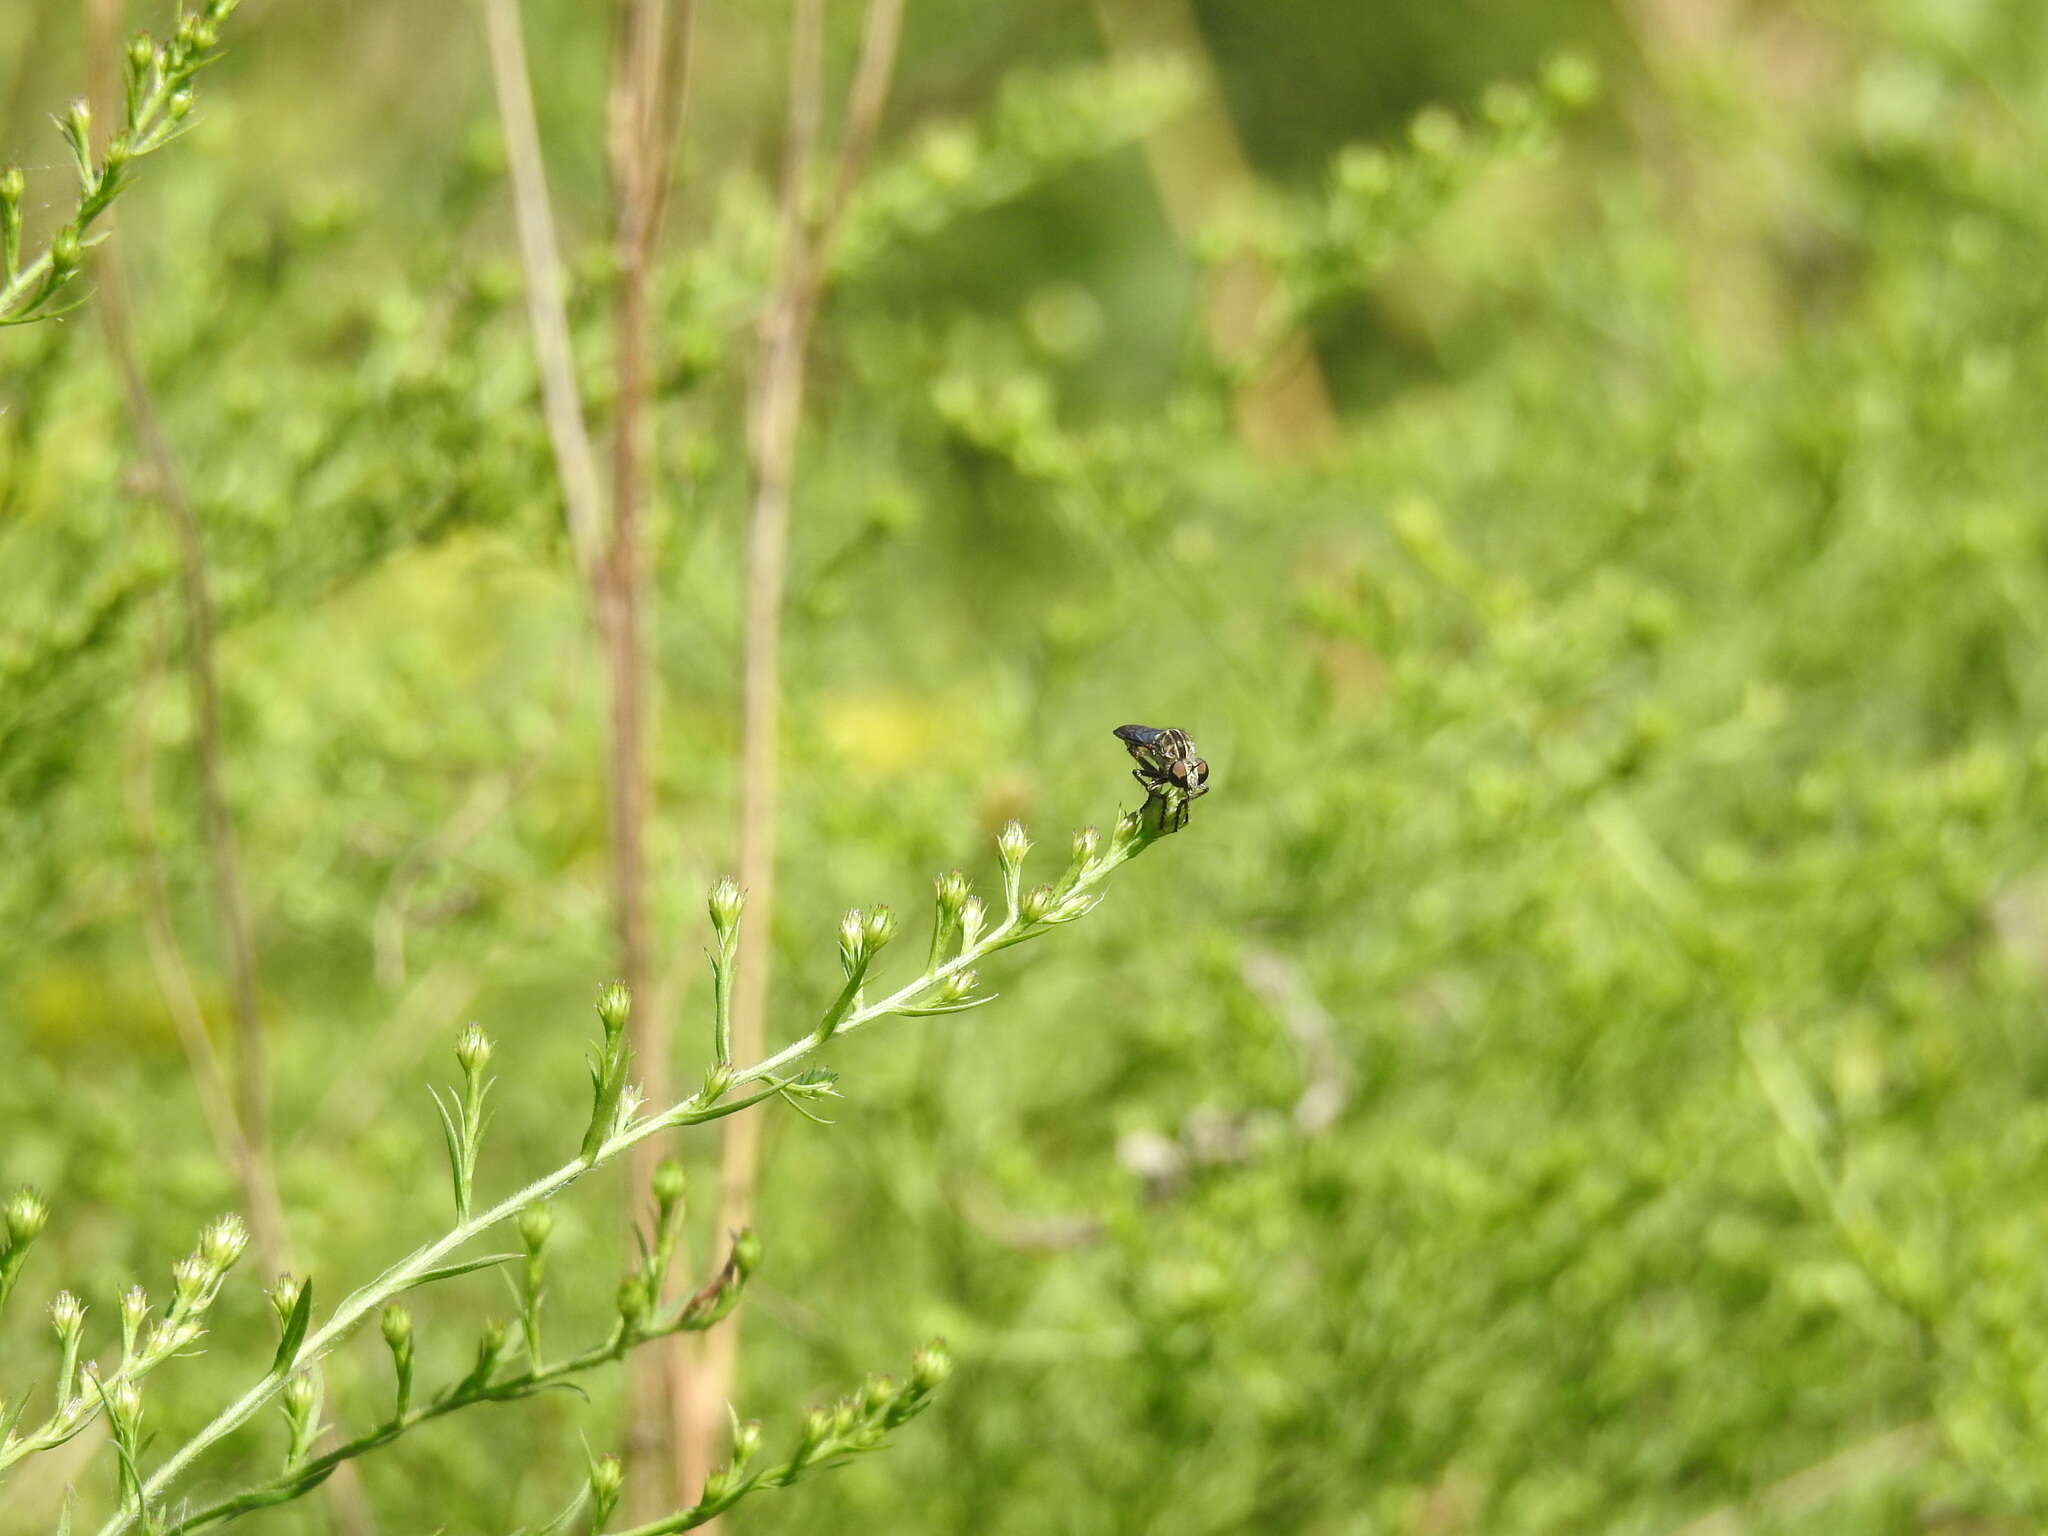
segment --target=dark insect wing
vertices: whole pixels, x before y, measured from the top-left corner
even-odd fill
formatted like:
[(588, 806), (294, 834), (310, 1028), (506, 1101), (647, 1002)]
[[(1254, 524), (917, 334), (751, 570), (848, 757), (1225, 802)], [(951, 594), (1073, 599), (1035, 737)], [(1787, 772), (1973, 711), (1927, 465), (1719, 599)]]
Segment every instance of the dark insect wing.
[(1148, 746), (1164, 733), (1161, 729), (1135, 724), (1127, 724), (1115, 728), (1114, 735), (1132, 747)]

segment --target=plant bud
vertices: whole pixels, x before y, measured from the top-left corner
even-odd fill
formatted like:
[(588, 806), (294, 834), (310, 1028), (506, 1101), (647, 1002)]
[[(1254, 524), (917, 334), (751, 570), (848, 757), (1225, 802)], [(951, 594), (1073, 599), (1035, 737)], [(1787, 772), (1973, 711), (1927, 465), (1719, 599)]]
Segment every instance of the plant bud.
[(545, 1204), (535, 1204), (527, 1207), (519, 1214), (518, 1227), (523, 1245), (529, 1254), (539, 1253), (545, 1246), (553, 1230), (554, 1220), (551, 1210)]
[(477, 1356), (477, 1372), (486, 1374), (503, 1354), (509, 1337), (508, 1325), (504, 1320), (497, 1318), (486, 1319), (480, 1332)]
[(617, 1295), (617, 1312), (630, 1329), (636, 1328), (647, 1316), (650, 1306), (650, 1296), (644, 1279), (634, 1274), (621, 1281)]
[(1010, 820), (1002, 830), (997, 841), (997, 849), (1000, 860), (1006, 869), (1013, 869), (1021, 864), (1032, 845), (1022, 824), (1016, 820)]
[(285, 1410), (294, 1422), (302, 1422), (313, 1411), (318, 1394), (318, 1385), (311, 1372), (301, 1372), (290, 1379), (283, 1392)]
[(133, 1380), (123, 1379), (115, 1384), (106, 1394), (106, 1405), (118, 1433), (125, 1439), (132, 1438), (141, 1415), (141, 1395), (139, 1387)]
[(67, 113), (67, 129), (74, 142), (80, 144), (89, 143), (92, 117), (90, 105), (84, 98), (74, 99)]
[(720, 1063), (709, 1070), (698, 1096), (699, 1102), (709, 1105), (723, 1097), (731, 1085), (733, 1070), (729, 1064)]
[(616, 1040), (624, 1030), (631, 1011), (631, 994), (623, 982), (613, 981), (602, 989), (597, 1005), (597, 1011), (607, 1039)]
[(970, 896), (964, 904), (961, 912), (962, 952), (966, 953), (975, 947), (985, 927), (987, 919), (987, 908), (979, 897)]
[(683, 1165), (676, 1158), (664, 1158), (655, 1168), (652, 1180), (653, 1192), (659, 1206), (665, 1210), (672, 1208), (683, 1199), (686, 1188), (686, 1174)]
[(817, 1407), (807, 1414), (802, 1434), (802, 1444), (807, 1449), (823, 1443), (832, 1435), (834, 1427), (834, 1416), (831, 1410)]
[(1057, 899), (1054, 889), (1049, 885), (1039, 885), (1024, 895), (1020, 903), (1020, 914), (1026, 923), (1035, 923), (1044, 919), (1052, 910)]
[(616, 1113), (614, 1134), (630, 1125), (645, 1101), (644, 1089), (638, 1084), (626, 1084), (621, 1088)]
[(599, 1500), (616, 1500), (623, 1486), (624, 1472), (621, 1460), (615, 1455), (606, 1455), (592, 1464), (589, 1475), (592, 1497)]
[(139, 34), (129, 41), (127, 56), (131, 68), (139, 71), (149, 68), (155, 61), (155, 51), (148, 34)]
[[(5, 1209), (5, 1226), (10, 1246), (22, 1246), (32, 1241), (44, 1230), (49, 1214), (48, 1202), (33, 1188), (23, 1187), (11, 1197)], [(14, 196), (18, 197), (21, 178), (18, 170), (11, 170), (6, 177), (0, 177), (0, 195), (7, 195), (6, 181), (10, 176), (15, 185)]]
[(149, 1310), (149, 1304), (146, 1292), (140, 1285), (132, 1285), (121, 1297), (121, 1311), (124, 1333), (131, 1339), (140, 1328)]
[(86, 1309), (77, 1296), (67, 1290), (60, 1290), (48, 1305), (52, 1325), (61, 1343), (70, 1346), (76, 1342), (81, 1333)]
[(237, 1215), (229, 1214), (219, 1218), (202, 1233), (200, 1252), (208, 1266), (218, 1275), (232, 1266), (246, 1249), (249, 1239), (247, 1227)]
[(181, 1310), (193, 1304), (205, 1291), (212, 1277), (211, 1273), (202, 1256), (196, 1253), (179, 1260), (173, 1265), (172, 1274), (177, 1307)]
[(178, 122), (188, 115), (193, 104), (193, 95), (189, 89), (180, 89), (170, 96), (167, 107), (167, 112), (171, 121)]
[(971, 888), (964, 874), (956, 869), (937, 877), (935, 881), (936, 900), (940, 912), (947, 921), (957, 922), (962, 908), (969, 896)]
[(281, 1327), (287, 1325), (303, 1290), (303, 1282), (287, 1273), (281, 1275), (269, 1293), (271, 1302)]
[(892, 1379), (885, 1375), (874, 1375), (863, 1381), (860, 1391), (860, 1407), (863, 1415), (870, 1416), (880, 1412), (891, 1403), (895, 1396), (896, 1390)]
[(867, 913), (864, 924), (864, 936), (867, 952), (871, 954), (883, 947), (893, 938), (896, 930), (896, 919), (891, 909), (885, 905), (878, 905)]
[(1558, 106), (1571, 111), (1583, 110), (1597, 98), (1600, 92), (1600, 80), (1597, 68), (1583, 55), (1567, 53), (1550, 60), (1542, 72), (1542, 85), (1545, 92)]
[(762, 1255), (762, 1246), (759, 1238), (752, 1228), (744, 1228), (733, 1239), (732, 1258), (735, 1269), (740, 1279), (744, 1280), (752, 1274), (759, 1265)]
[(733, 1431), (731, 1464), (735, 1470), (742, 1468), (760, 1452), (764, 1441), (763, 1429), (759, 1422), (750, 1420), (738, 1424)]
[(412, 1320), (408, 1310), (400, 1304), (393, 1302), (384, 1307), (381, 1318), (381, 1332), (388, 1346), (395, 1354), (405, 1350), (409, 1352), (412, 1335)]
[(82, 253), (81, 238), (75, 228), (67, 226), (56, 233), (51, 242), (50, 253), (52, 267), (60, 273), (67, 273), (77, 270)]
[(475, 1077), (490, 1061), (494, 1047), (492, 1038), (473, 1021), (464, 1028), (454, 1049), (458, 1063), (467, 1076)]
[(978, 982), (977, 973), (971, 969), (954, 972), (942, 982), (938, 991), (938, 1000), (944, 1004), (960, 1001), (971, 995)]
[(845, 914), (840, 927), (839, 946), (843, 967), (850, 975), (862, 965), (867, 956), (866, 923), (865, 915), (858, 909), (851, 909)]
[(217, 45), (218, 37), (217, 29), (211, 21), (201, 19), (192, 30), (192, 44), (196, 52), (209, 52)]
[(1095, 826), (1088, 826), (1077, 831), (1073, 837), (1072, 856), (1077, 863), (1084, 864), (1096, 857), (1101, 845), (1101, 834)]
[(953, 1362), (948, 1345), (943, 1339), (934, 1339), (914, 1354), (912, 1362), (911, 1385), (920, 1394), (928, 1394), (944, 1382), (952, 1372)]
[(708, 912), (715, 931), (722, 944), (729, 946), (743, 912), (745, 903), (744, 891), (732, 877), (723, 877), (712, 886), (707, 901)]

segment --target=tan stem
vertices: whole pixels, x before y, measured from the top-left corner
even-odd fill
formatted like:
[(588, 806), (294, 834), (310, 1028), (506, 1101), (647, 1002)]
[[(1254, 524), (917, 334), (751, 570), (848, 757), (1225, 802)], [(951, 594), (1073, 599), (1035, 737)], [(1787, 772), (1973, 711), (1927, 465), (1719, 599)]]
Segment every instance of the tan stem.
[(594, 587), (602, 557), (601, 496), (596, 460), (581, 401), (563, 293), (564, 279), (532, 95), (518, 0), (482, 0), (494, 92), (506, 146), (529, 318), (542, 390), (542, 401), (571, 541), (581, 575)]
[[(598, 610), (610, 701), (611, 750), (609, 780), (615, 911), (621, 975), (636, 998), (630, 1033), (638, 1081), (653, 1101), (667, 1099), (669, 1046), (662, 1000), (655, 994), (648, 912), (647, 829), (652, 812), (648, 762), (651, 702), (645, 522), (651, 459), (652, 399), (650, 284), (654, 252), (667, 197), (670, 155), (681, 110), (689, 8), (671, 29), (667, 0), (618, 0), (607, 139), (614, 198), (616, 399), (613, 442), (611, 535), (599, 579)], [(681, 1391), (671, 1378), (684, 1367), (676, 1341), (637, 1358), (631, 1370), (630, 1507), (639, 1511), (674, 1506), (664, 1445), (673, 1440), (671, 1408)], [(627, 1161), (628, 1215), (637, 1214), (657, 1160), (653, 1147), (638, 1147)]]
[[(787, 544), (811, 330), (828, 272), (831, 241), (853, 193), (885, 108), (901, 34), (904, 0), (869, 0), (825, 215), (814, 227), (806, 223), (804, 201), (817, 151), (823, 104), (824, 0), (793, 0), (787, 125), (780, 193), (777, 269), (760, 325), (748, 417), (748, 441), (754, 488), (747, 533), (743, 629), (742, 776), (738, 839), (739, 880), (748, 897), (734, 994), (733, 1052), (740, 1061), (760, 1054), (770, 991), (778, 808), (782, 622)], [(685, 1497), (700, 1489), (717, 1456), (738, 1369), (740, 1333), (735, 1316), (706, 1334), (696, 1388), (688, 1398), (678, 1475)], [(752, 1224), (759, 1171), (759, 1121), (740, 1115), (727, 1122), (722, 1139), (719, 1232), (731, 1232)]]

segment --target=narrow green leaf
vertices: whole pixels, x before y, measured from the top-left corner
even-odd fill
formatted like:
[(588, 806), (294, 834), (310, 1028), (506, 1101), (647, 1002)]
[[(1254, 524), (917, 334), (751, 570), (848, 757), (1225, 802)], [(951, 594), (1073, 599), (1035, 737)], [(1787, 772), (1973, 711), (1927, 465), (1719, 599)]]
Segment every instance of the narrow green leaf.
[(401, 1290), (408, 1290), (456, 1277), (509, 1261), (524, 1258), (520, 1253), (498, 1253), (484, 1256), (429, 1270), (411, 1280)]
[(270, 1373), (274, 1376), (287, 1374), (295, 1362), (308, 1330), (312, 1306), (313, 1282), (309, 1276), (302, 1284), (290, 1314), (286, 1320)]

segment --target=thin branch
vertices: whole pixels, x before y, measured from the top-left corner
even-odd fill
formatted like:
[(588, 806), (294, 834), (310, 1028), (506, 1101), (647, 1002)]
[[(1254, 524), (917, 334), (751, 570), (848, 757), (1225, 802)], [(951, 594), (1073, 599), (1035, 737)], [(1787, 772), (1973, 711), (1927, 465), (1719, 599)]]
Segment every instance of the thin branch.
[(563, 294), (564, 280), (533, 100), (517, 0), (483, 0), (491, 73), (506, 149), (531, 329), (542, 387), (543, 407), (573, 551), (585, 583), (594, 587), (602, 555), (601, 496), (596, 460), (582, 405)]
[[(752, 913), (743, 932), (735, 998), (733, 1047), (742, 1059), (760, 1049), (769, 995), (778, 810), (781, 641), (789, 521), (811, 327), (828, 273), (830, 243), (859, 177), (886, 103), (901, 34), (903, 0), (870, 0), (825, 216), (815, 228), (806, 226), (805, 206), (823, 113), (824, 0), (794, 0), (776, 274), (760, 327), (747, 426), (754, 490), (747, 535), (743, 632), (742, 781), (739, 817), (739, 877)], [(698, 1486), (711, 1466), (737, 1369), (739, 1333), (730, 1321), (707, 1336), (679, 1463), (683, 1492)], [(727, 1126), (722, 1150), (719, 1230), (734, 1230), (751, 1222), (759, 1165), (758, 1126), (742, 1118)]]
[[(685, 0), (679, 24), (671, 31), (667, 0), (617, 0), (617, 31), (608, 108), (607, 148), (613, 186), (617, 280), (615, 308), (616, 400), (612, 450), (612, 526), (597, 598), (610, 699), (611, 741), (609, 791), (615, 916), (622, 977), (643, 1003), (631, 1016), (632, 1044), (645, 1090), (658, 1100), (667, 1094), (669, 1050), (663, 1004), (653, 993), (646, 848), (653, 790), (647, 768), (652, 703), (645, 523), (652, 456), (651, 280), (653, 258), (667, 200), (674, 131), (680, 120), (690, 9)], [(635, 1362), (632, 1385), (636, 1439), (628, 1458), (636, 1508), (673, 1503), (658, 1486), (664, 1459), (648, 1454), (681, 1390), (668, 1376), (683, 1369), (680, 1354), (664, 1349), (645, 1365)], [(650, 1154), (632, 1160), (628, 1188), (645, 1188), (653, 1172)]]
[[(1014, 911), (947, 961), (928, 965), (915, 979), (878, 1000), (852, 1011), (829, 1031), (813, 1027), (776, 1052), (736, 1072), (715, 1094), (707, 1090), (621, 1128), (586, 1156), (573, 1159), (418, 1248), (342, 1301), (322, 1327), (307, 1334), (294, 1357), (244, 1391), (175, 1451), (143, 1482), (141, 1506), (154, 1509), (206, 1450), (248, 1421), (295, 1376), (329, 1355), (385, 1303), (429, 1277), (466, 1244), (663, 1132), (730, 1116), (744, 1105), (786, 1090), (790, 1067), (816, 1053), (824, 1044), (884, 1018), (920, 1010), (926, 997), (944, 995), (945, 984), (1000, 950), (1037, 938), (1089, 911), (1102, 898), (1101, 885), (1117, 869), (1170, 832), (1156, 801), (1122, 819), (1108, 846), (1066, 888), (1060, 913), (1037, 921)], [(102, 1526), (98, 1536), (121, 1536), (135, 1526), (140, 1516), (133, 1504), (114, 1513)], [(756, 1082), (770, 1085), (756, 1098), (734, 1101), (734, 1092)], [(87, 1424), (101, 1412), (98, 1403), (81, 1400), (80, 1416)], [(103, 1379), (110, 1390), (128, 1377), (126, 1363)]]

